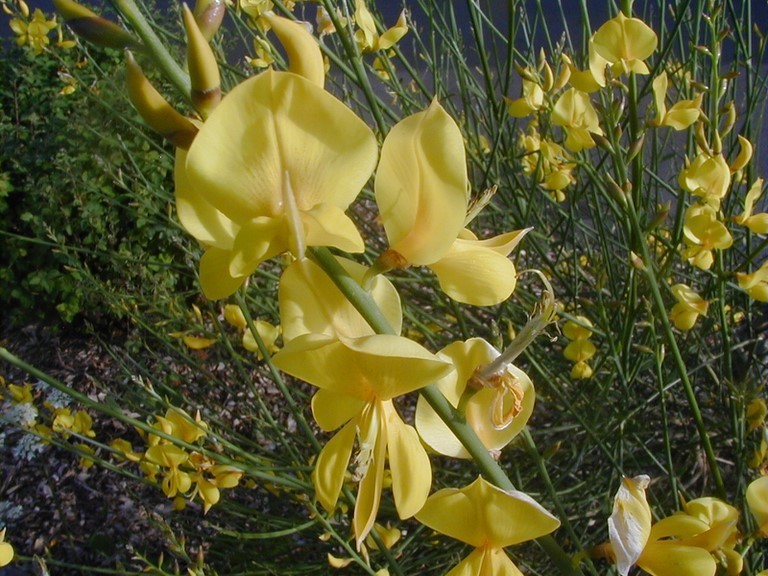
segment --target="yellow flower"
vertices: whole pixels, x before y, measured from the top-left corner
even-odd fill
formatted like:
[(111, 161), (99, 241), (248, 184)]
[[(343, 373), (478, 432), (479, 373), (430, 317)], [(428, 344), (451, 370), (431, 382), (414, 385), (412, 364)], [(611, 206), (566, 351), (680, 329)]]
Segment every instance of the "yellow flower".
[(732, 244), (733, 240), (725, 225), (717, 219), (715, 209), (708, 205), (701, 205), (697, 204), (689, 207), (686, 211), (684, 222), (684, 237), (688, 248), (683, 252), (683, 256), (692, 264), (703, 270), (709, 270), (714, 260), (711, 250), (721, 250), (729, 248)]
[(717, 565), (713, 553), (727, 565), (729, 574), (738, 574), (741, 570), (741, 556), (734, 550), (737, 534), (738, 510), (715, 498), (701, 498), (687, 503), (683, 510), (652, 525), (651, 513), (644, 493), (650, 479), (644, 475), (631, 479), (624, 479), (614, 501), (614, 510), (609, 522), (610, 545), (615, 557), (619, 574), (626, 576), (631, 568), (635, 564), (647, 572), (656, 576), (714, 576)]
[(652, 83), (657, 116), (651, 123), (658, 126), (667, 126), (679, 131), (687, 128), (695, 122), (699, 117), (701, 113), (700, 108), (702, 101), (702, 96), (700, 93), (694, 100), (683, 100), (676, 102), (668, 111), (665, 104), (665, 100), (668, 83), (666, 72), (661, 72), (653, 81)]
[(743, 273), (736, 273), (739, 286), (747, 292), (751, 298), (763, 302), (768, 302), (768, 261), (766, 261), (755, 271), (749, 274)]
[(520, 491), (504, 491), (479, 477), (471, 484), (461, 489), (449, 488), (440, 490), (429, 497), (423, 508), (417, 513), (416, 518), (422, 523), (436, 531), (475, 547), (473, 551), (445, 576), (480, 575), (503, 575), (518, 576), (522, 574), (505, 552), (504, 548), (548, 534), (558, 528), (559, 521), (530, 497)]
[(187, 443), (193, 443), (200, 439), (205, 437), (207, 433), (207, 424), (202, 421), (198, 410), (194, 419), (184, 411), (178, 408), (172, 407), (167, 409), (164, 417), (159, 416), (155, 416), (156, 422), (155, 426), (166, 434), (171, 435)]
[(750, 511), (757, 523), (758, 528), (758, 532), (763, 538), (768, 538), (768, 499), (765, 494), (768, 494), (768, 476), (762, 476), (751, 482), (747, 489), (746, 494), (747, 503)]
[[(374, 334), (373, 330), (357, 310), (341, 292), (323, 270), (309, 260), (294, 261), (283, 273), (280, 280), (278, 295), (284, 342), (288, 343), (293, 339), (307, 333), (323, 334), (340, 338), (355, 338)], [(369, 288), (370, 294), (394, 331), (399, 334), (402, 326), (402, 310), (400, 298), (392, 283), (382, 276), (376, 276)], [(368, 268), (347, 259), (338, 259), (341, 266), (356, 282), (361, 283)]]
[(706, 153), (700, 153), (691, 164), (682, 170), (679, 176), (679, 183), (682, 188), (690, 193), (705, 199), (722, 199), (727, 194), (731, 180), (730, 168), (722, 154), (711, 155)]
[(560, 202), (565, 200), (565, 195), (562, 190), (577, 180), (572, 174), (575, 164), (566, 150), (555, 142), (546, 138), (542, 139), (535, 127), (531, 126), (527, 134), (522, 134), (519, 140), (519, 146), (524, 152), (521, 162), (524, 172), (529, 175), (533, 175), (543, 188), (552, 192), (556, 200)]
[(35, 55), (41, 54), (50, 41), (48, 37), (49, 32), (57, 27), (56, 19), (47, 20), (44, 14), (40, 9), (36, 9), (31, 20), (27, 21), (17, 18), (10, 20), (10, 27), (17, 36), (16, 43), (20, 46), (29, 45)]
[(538, 110), (542, 107), (544, 99), (544, 92), (541, 86), (537, 83), (530, 80), (524, 79), (522, 83), (523, 94), (521, 98), (514, 100), (504, 97), (507, 107), (507, 111), (510, 116), (518, 118), (525, 117)]
[(766, 418), (768, 415), (768, 407), (765, 400), (762, 398), (756, 398), (751, 400), (747, 407), (746, 413), (746, 417), (748, 424), (748, 431), (751, 432), (764, 425)]
[(648, 74), (649, 70), (644, 61), (655, 51), (658, 41), (655, 32), (640, 19), (626, 17), (623, 13), (619, 12), (617, 16), (603, 24), (593, 35), (595, 51), (609, 63), (613, 65), (614, 74), (634, 72), (640, 74)]
[(220, 501), (220, 489), (236, 487), (244, 472), (230, 465), (218, 465), (212, 460), (197, 452), (191, 454), (188, 461), (196, 471), (190, 475), (197, 488), (192, 496), (198, 495), (204, 504), (204, 513), (208, 512), (211, 507)]
[(701, 298), (695, 291), (685, 284), (679, 283), (670, 288), (677, 302), (672, 308), (669, 315), (670, 319), (679, 330), (686, 331), (692, 329), (699, 315), (706, 315), (709, 303)]
[(13, 559), (14, 555), (14, 550), (11, 544), (5, 541), (6, 528), (0, 531), (0, 567), (8, 565)]
[(358, 29), (355, 33), (355, 38), (359, 47), (362, 52), (372, 52), (380, 50), (385, 50), (391, 47), (401, 39), (408, 32), (408, 26), (406, 20), (405, 11), (402, 11), (395, 25), (387, 30), (380, 36), (377, 31), (374, 19), (367, 7), (364, 0), (356, 0), (355, 21), (357, 25)]
[(591, 93), (596, 91), (605, 86), (605, 68), (609, 62), (595, 51), (594, 38), (590, 38), (588, 45), (588, 68), (584, 70), (577, 68), (570, 57), (564, 53), (562, 55), (563, 62), (566, 64), (568, 72), (568, 82), (576, 89), (582, 92)]
[[(535, 391), (530, 379), (522, 370), (509, 363), (501, 374), (484, 380), (473, 378), (478, 368), (491, 362), (501, 354), (482, 338), (473, 338), (464, 342), (454, 342), (439, 352), (438, 357), (452, 363), (456, 369), (436, 382), (436, 386), (450, 403), (461, 411), (469, 425), (489, 451), (498, 451), (508, 444), (522, 430), (532, 413), (535, 401)], [(424, 399), (420, 397), (417, 402), (415, 421), (416, 427), (423, 441), (438, 453), (457, 458), (472, 458), (466, 449)]]
[(354, 480), (359, 483), (353, 521), (354, 531), (358, 548), (372, 528), (377, 514), (384, 481), (385, 462), (389, 462), (395, 506), (401, 518), (413, 516), (422, 506), (427, 497), (431, 483), (431, 468), (428, 456), (415, 430), (403, 422), (392, 403), (393, 398), (416, 390), (446, 375), (453, 367), (414, 342), (402, 337), (391, 335), (374, 335), (340, 341), (331, 336), (319, 334), (305, 334), (290, 341), (272, 360), (278, 368), (319, 388), (312, 400), (312, 409), (315, 420), (324, 431), (340, 429), (320, 452), (312, 476), (317, 498), (325, 509), (331, 511), (335, 508), (357, 436), (359, 449), (354, 461)]
[(566, 133), (565, 145), (570, 151), (577, 152), (587, 148), (593, 148), (595, 144), (591, 134), (603, 135), (603, 132), (599, 125), (599, 119), (590, 99), (589, 95), (574, 88), (571, 88), (560, 96), (552, 111), (552, 124), (563, 127)]
[[(270, 353), (276, 353), (279, 349), (276, 342), (280, 334), (280, 327), (276, 326), (264, 320), (255, 320), (254, 325), (259, 336)], [(246, 330), (243, 335), (242, 342), (243, 346), (249, 351), (257, 354), (259, 360), (263, 359), (261, 351), (251, 330)]]
[[(227, 95), (204, 123), (187, 153), (178, 149), (175, 172), (177, 209), (181, 224), (207, 248), (200, 262), (200, 274), (203, 291), (209, 298), (218, 299), (232, 294), (263, 261), (289, 250), (296, 258), (303, 258), (307, 246), (330, 246), (352, 252), (362, 252), (363, 241), (353, 223), (344, 212), (371, 175), (376, 161), (376, 140), (371, 130), (351, 110), (312, 81), (293, 73), (269, 70), (240, 84)], [(308, 42), (301, 45), (319, 51), (317, 44)]]
[(247, 324), (246, 319), (240, 307), (234, 304), (228, 304), (224, 306), (223, 313), (225, 321), (239, 330), (245, 330)]
[(169, 469), (163, 474), (162, 489), (166, 496), (173, 498), (179, 493), (184, 493), (188, 491), (192, 484), (192, 479), (188, 473), (180, 469), (181, 465), (188, 461), (189, 455), (181, 448), (172, 444), (163, 444), (150, 447), (145, 454), (147, 460), (151, 463)]
[(32, 386), (31, 384), (18, 385), (14, 384), (7, 385), (12, 401), (16, 404), (33, 403)]
[(377, 266), (382, 269), (403, 268), (410, 264), (429, 266), (438, 277), (441, 287), (450, 297), (464, 303), (476, 305), (492, 305), (506, 300), (515, 288), (517, 276), (514, 264), (506, 257), (527, 231), (514, 231), (481, 241), (464, 228), (469, 198), (469, 187), (463, 138), (456, 124), (435, 99), (427, 110), (407, 117), (394, 126), (384, 141), (375, 181), (375, 194), (390, 247), (380, 258)]
[(768, 234), (768, 213), (752, 214), (755, 201), (761, 196), (764, 179), (758, 178), (750, 188), (746, 195), (743, 213), (739, 216), (733, 218), (734, 221), (750, 229), (753, 233), (760, 234)]

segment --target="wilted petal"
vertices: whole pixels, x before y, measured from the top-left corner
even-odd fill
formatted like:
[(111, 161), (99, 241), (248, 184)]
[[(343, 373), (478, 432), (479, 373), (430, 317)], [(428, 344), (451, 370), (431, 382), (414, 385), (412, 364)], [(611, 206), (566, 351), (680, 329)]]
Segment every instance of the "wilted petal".
[(626, 576), (631, 568), (637, 561), (645, 547), (650, 535), (652, 518), (650, 508), (646, 500), (645, 491), (651, 479), (646, 474), (632, 478), (623, 478), (622, 483), (614, 499), (613, 512), (608, 521), (610, 543), (616, 557), (617, 569), (622, 576)]
[[(365, 320), (322, 269), (308, 259), (292, 262), (280, 279), (279, 292), (280, 315), (285, 343), (305, 333), (319, 333), (346, 338), (352, 338), (374, 334), (373, 330)], [(370, 294), (395, 332), (399, 333), (402, 326), (402, 310), (399, 296), (393, 285), (383, 276), (379, 275), (372, 280)], [(358, 283), (362, 282), (367, 268), (348, 259), (339, 259), (339, 263)]]
[(390, 403), (386, 411), (388, 442), (388, 449), (389, 463), (392, 479), (392, 489), (397, 510), (401, 519), (410, 517), (420, 510), (427, 498), (431, 485), (432, 475), (430, 461), (415, 429), (405, 424)]
[(457, 125), (435, 99), (427, 110), (407, 117), (393, 127), (384, 141), (375, 182), (375, 194), (390, 246), (412, 264), (420, 265), (433, 263), (445, 254), (463, 227), (468, 201), (468, 180), (463, 138)]
[(322, 449), (318, 457), (312, 474), (312, 478), (315, 489), (317, 499), (326, 510), (330, 512), (335, 508), (342, 486), (353, 448), (356, 434), (356, 421), (351, 421), (338, 432)]

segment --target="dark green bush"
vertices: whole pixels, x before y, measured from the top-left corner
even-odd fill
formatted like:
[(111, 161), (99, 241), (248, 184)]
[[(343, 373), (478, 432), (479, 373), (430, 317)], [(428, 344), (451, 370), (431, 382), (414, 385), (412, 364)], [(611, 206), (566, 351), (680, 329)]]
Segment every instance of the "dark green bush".
[[(108, 320), (130, 314), (138, 307), (163, 309), (174, 305), (185, 290), (194, 290), (193, 266), (184, 264), (189, 242), (173, 219), (172, 150), (142, 126), (124, 97), (121, 53), (114, 51), (85, 52), (56, 50), (35, 57), (26, 49), (15, 47), (0, 50), (0, 185), (0, 303), (8, 320), (18, 324), (44, 319), (71, 322), (77, 319)], [(60, 92), (74, 76), (76, 91), (66, 96)]]

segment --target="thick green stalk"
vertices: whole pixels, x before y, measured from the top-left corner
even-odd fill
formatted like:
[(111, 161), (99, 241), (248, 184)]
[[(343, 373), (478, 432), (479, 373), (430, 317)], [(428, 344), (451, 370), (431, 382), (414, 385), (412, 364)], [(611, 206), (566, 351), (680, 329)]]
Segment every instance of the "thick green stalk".
[(191, 100), (191, 87), (189, 77), (173, 58), (168, 51), (138, 7), (134, 0), (112, 0), (113, 4), (121, 14), (131, 25), (143, 42), (147, 51), (151, 56), (154, 62), (161, 70), (166, 77), (186, 100)]
[[(418, 391), (456, 436), (470, 454), (486, 479), (504, 490), (515, 490), (514, 486), (507, 476), (460, 413), (454, 408), (434, 385), (429, 385)], [(395, 333), (372, 298), (339, 264), (331, 252), (326, 248), (309, 248), (308, 253), (310, 258), (317, 263), (377, 333), (388, 334)], [(577, 565), (575, 567), (570, 557), (551, 536), (546, 536), (536, 539), (562, 573), (568, 575), (583, 574)]]

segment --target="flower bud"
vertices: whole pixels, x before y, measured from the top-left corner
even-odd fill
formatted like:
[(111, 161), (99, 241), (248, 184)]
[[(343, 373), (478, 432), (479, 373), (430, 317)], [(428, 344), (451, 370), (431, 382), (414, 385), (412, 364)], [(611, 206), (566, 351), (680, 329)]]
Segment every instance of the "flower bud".
[(221, 99), (220, 79), (218, 64), (211, 48), (197, 24), (191, 10), (184, 4), (183, 9), (183, 19), (187, 37), (187, 61), (191, 85), (191, 101), (200, 114), (205, 118), (209, 115), (218, 104)]
[(193, 13), (197, 24), (200, 31), (209, 43), (220, 27), (226, 12), (226, 5), (224, 0), (197, 0)]
[(129, 98), (146, 123), (154, 130), (162, 135), (177, 147), (185, 150), (189, 148), (197, 132), (195, 125), (187, 118), (174, 109), (152, 85), (143, 73), (130, 52), (127, 52), (127, 72), (126, 79)]
[(117, 49), (129, 48), (138, 50), (142, 48), (141, 43), (128, 32), (116, 24), (99, 16), (87, 8), (71, 0), (54, 0), (54, 6), (71, 30), (78, 36), (97, 45)]

